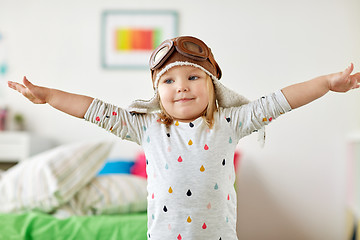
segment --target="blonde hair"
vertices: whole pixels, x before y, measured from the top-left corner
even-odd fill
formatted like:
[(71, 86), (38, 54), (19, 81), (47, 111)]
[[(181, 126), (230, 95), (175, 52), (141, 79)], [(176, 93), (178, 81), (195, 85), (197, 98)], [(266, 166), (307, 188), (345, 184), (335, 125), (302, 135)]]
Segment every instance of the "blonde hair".
[[(209, 100), (208, 104), (206, 108), (201, 115), (207, 125), (210, 129), (213, 127), (214, 123), (214, 114), (218, 109), (218, 105), (216, 100), (215, 89), (213, 82), (210, 76), (207, 76), (207, 88), (209, 95)], [(168, 127), (172, 124), (174, 120), (166, 111), (162, 105), (161, 100), (159, 94), (158, 96), (158, 100), (160, 104), (160, 109), (161, 111), (158, 116), (161, 123), (165, 124)]]

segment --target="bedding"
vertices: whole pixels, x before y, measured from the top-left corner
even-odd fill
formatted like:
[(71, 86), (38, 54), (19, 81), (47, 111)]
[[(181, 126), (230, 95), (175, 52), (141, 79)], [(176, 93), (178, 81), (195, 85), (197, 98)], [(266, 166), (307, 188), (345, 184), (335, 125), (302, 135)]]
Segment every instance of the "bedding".
[(68, 203), (58, 208), (53, 215), (62, 218), (75, 215), (80, 216), (84, 215), (119, 214), (141, 212), (146, 211), (147, 205), (147, 184), (146, 179), (140, 177), (127, 174), (106, 174), (108, 175), (99, 176), (95, 178), (87, 185), (80, 190), (78, 192)]
[[(113, 174), (109, 171), (105, 174), (97, 174), (103, 168), (113, 143), (105, 141), (91, 141), (64, 145), (37, 155), (21, 162), (10, 169), (0, 174), (0, 240), (24, 239), (45, 240), (49, 239), (69, 240), (73, 239), (100, 240), (122, 239), (137, 240), (146, 239), (147, 225), (146, 207), (147, 203), (146, 179), (132, 174)], [(131, 164), (127, 164), (129, 169), (125, 172), (130, 172)]]
[(59, 146), (55, 148), (34, 156), (21, 162), (2, 174), (0, 182), (0, 212), (6, 213), (26, 211), (27, 210), (37, 210), (45, 212), (50, 212), (71, 199), (74, 195), (94, 178), (103, 165), (113, 145), (109, 142), (97, 141), (95, 142), (82, 142)]
[(99, 176), (109, 174), (129, 174), (131, 173), (131, 169), (133, 166), (135, 162), (133, 160), (119, 159), (108, 159), (104, 166), (99, 172), (97, 175)]
[(64, 219), (59, 219), (47, 214), (32, 211), (27, 213), (9, 214), (0, 214), (0, 239), (3, 240), (147, 240), (147, 218), (146, 213), (139, 213), (116, 215), (84, 216), (74, 216)]

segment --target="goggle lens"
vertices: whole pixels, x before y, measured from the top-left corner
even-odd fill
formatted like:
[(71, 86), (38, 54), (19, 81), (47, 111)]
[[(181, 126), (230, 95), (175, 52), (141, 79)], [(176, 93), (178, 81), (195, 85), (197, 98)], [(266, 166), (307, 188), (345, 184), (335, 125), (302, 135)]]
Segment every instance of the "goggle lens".
[(202, 48), (198, 45), (194, 43), (186, 41), (187, 42), (183, 42), (183, 47), (190, 52), (192, 52), (196, 54), (197, 55), (202, 54), (204, 52)]
[(154, 65), (157, 65), (164, 57), (168, 52), (169, 51), (169, 47), (167, 46), (165, 46), (159, 50), (154, 57), (153, 62)]

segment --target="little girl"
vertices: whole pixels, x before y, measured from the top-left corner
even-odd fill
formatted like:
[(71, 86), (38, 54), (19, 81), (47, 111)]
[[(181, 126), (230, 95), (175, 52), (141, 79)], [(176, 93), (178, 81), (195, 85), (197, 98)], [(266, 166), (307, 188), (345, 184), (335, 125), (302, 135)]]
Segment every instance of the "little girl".
[(342, 72), (321, 76), (306, 82), (293, 85), (251, 102), (227, 88), (219, 82), (221, 70), (216, 62), (210, 49), (205, 43), (195, 37), (178, 37), (164, 42), (151, 54), (150, 65), (155, 96), (149, 101), (137, 100), (126, 110), (93, 98), (34, 85), (24, 77), (23, 84), (9, 82), (8, 86), (18, 91), (34, 103), (48, 103), (55, 108), (69, 114), (89, 121), (124, 139), (136, 142), (142, 146), (145, 152), (147, 161), (148, 187), (148, 239), (161, 240), (198, 240), (202, 239), (225, 240), (236, 239), (236, 194), (234, 188), (235, 174), (233, 162), (234, 150), (239, 140), (243, 137), (259, 130), (282, 114), (308, 103), (322, 96), (329, 91), (344, 92), (359, 87), (360, 73), (350, 75), (353, 70), (353, 63)]

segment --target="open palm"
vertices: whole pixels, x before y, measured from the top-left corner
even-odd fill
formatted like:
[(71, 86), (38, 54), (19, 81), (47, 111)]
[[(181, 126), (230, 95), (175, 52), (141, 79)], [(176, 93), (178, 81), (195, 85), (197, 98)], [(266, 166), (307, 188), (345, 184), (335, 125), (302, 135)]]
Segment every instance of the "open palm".
[(30, 100), (32, 102), (36, 104), (43, 104), (47, 103), (47, 92), (48, 94), (47, 88), (42, 87), (34, 85), (28, 81), (26, 77), (24, 75), (23, 83), (25, 84), (21, 84), (14, 82), (9, 81), (8, 84), (9, 87), (19, 92), (24, 96)]
[(351, 74), (354, 68), (353, 64), (351, 62), (351, 65), (346, 69), (342, 72), (331, 74), (330, 75), (330, 83), (329, 81), (330, 86), (329, 87), (331, 91), (338, 92), (346, 92), (352, 89), (358, 88), (360, 87), (359, 82), (360, 84), (360, 72), (357, 73), (352, 75)]

